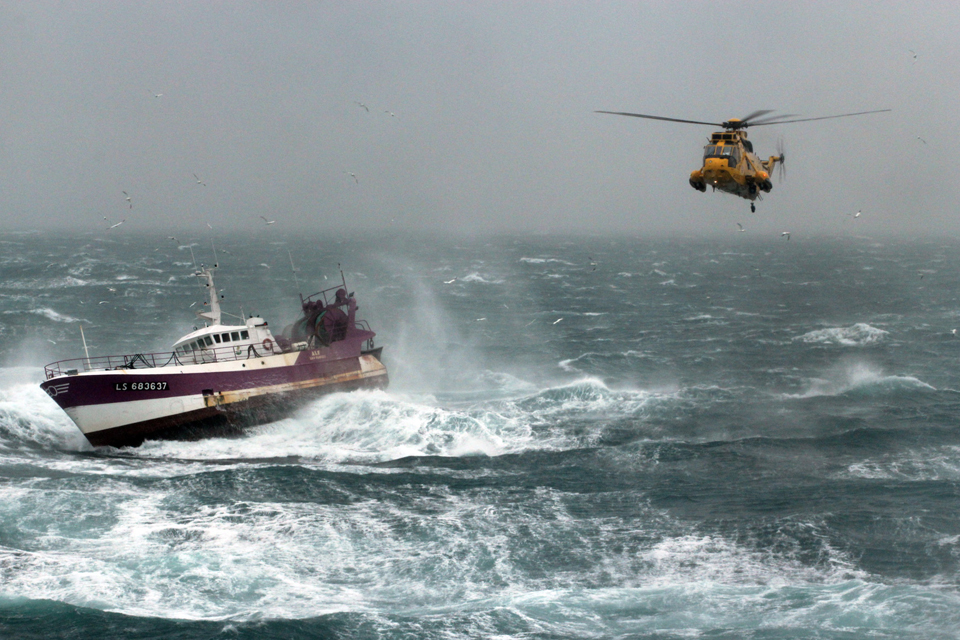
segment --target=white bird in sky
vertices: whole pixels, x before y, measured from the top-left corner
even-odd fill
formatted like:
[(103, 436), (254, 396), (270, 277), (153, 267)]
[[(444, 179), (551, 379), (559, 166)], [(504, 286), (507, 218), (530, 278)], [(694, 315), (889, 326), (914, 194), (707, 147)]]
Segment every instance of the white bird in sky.
[(354, 103), (363, 108), (369, 113), (369, 108), (363, 103), (358, 101), (354, 101)]
[(739, 232), (745, 232), (745, 230), (742, 225), (740, 222), (736, 223), (739, 229)]
[(351, 172), (344, 171), (343, 173), (344, 173), (350, 176), (354, 179), (357, 184), (359, 184), (359, 181), (355, 173)]
[(207, 185), (203, 182), (201, 180), (197, 175), (197, 174), (194, 173), (193, 175), (196, 180), (196, 183), (199, 185), (205, 186)]
[(554, 325), (558, 324), (560, 322), (565, 318), (561, 317), (552, 323)]
[(110, 230), (119, 226), (125, 222), (125, 219), (124, 219), (119, 222), (115, 224), (108, 227), (107, 230)]
[(392, 117), (396, 117), (396, 114), (391, 111), (387, 110), (385, 110), (384, 113), (386, 113), (390, 115)]
[(271, 225), (275, 224), (276, 221), (274, 220), (269, 220), (263, 216), (261, 214), (260, 218), (263, 219), (266, 224), (267, 225)]
[(129, 204), (129, 208), (132, 209), (132, 200), (128, 193), (126, 191), (122, 191), (125, 197), (125, 199)]
[(151, 89), (150, 92), (155, 98), (159, 98), (162, 97), (163, 93), (154, 93)]
[(786, 231), (785, 231), (780, 234), (780, 237), (786, 237), (786, 238), (789, 242), (790, 238), (790, 232)]
[(453, 279), (446, 281), (444, 281), (444, 284), (450, 284), (454, 283), (457, 279), (455, 276)]
[(921, 137), (922, 136), (917, 136), (917, 139), (923, 143), (923, 144), (927, 144), (926, 140)]
[(862, 209), (860, 210), (858, 210), (853, 216), (855, 219), (860, 217), (862, 213)]
[(265, 267), (265, 268), (270, 269), (270, 266), (268, 264), (264, 263), (260, 263), (259, 267), (260, 266)]
[(910, 49), (907, 50), (912, 54), (913, 62), (916, 63), (918, 56), (918, 55), (914, 50)]

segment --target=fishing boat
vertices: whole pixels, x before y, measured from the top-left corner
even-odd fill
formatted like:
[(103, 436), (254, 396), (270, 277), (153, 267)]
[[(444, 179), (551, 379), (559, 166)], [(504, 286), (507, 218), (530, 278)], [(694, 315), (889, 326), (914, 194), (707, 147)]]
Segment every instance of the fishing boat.
[(170, 352), (88, 357), (79, 358), (47, 364), (41, 388), (66, 412), (93, 446), (138, 446), (148, 439), (194, 439), (242, 431), (245, 427), (280, 419), (308, 401), (326, 393), (388, 386), (388, 374), (381, 360), (382, 347), (374, 347), (375, 334), (366, 322), (356, 318), (357, 304), (341, 273), (341, 284), (300, 299), (301, 316), (278, 335), (273, 334), (266, 320), (260, 317), (239, 318), (243, 324), (223, 325), (220, 297), (214, 284), (213, 268), (204, 267), (195, 273), (209, 290), (204, 310), (197, 313), (205, 325), (178, 339)]

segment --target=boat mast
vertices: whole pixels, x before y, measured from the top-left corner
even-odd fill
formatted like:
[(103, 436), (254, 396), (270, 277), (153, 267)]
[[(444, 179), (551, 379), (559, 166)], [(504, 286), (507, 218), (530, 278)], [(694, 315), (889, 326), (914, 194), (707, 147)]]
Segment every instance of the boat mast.
[(205, 303), (210, 309), (197, 312), (197, 316), (206, 320), (210, 321), (212, 325), (221, 325), (221, 311), (219, 303), (219, 296), (214, 283), (212, 269), (208, 267), (205, 267), (194, 275), (198, 277), (205, 277), (207, 281), (206, 286), (209, 291), (209, 302)]
[(83, 345), (86, 358), (85, 367), (86, 371), (90, 369), (90, 358), (88, 348), (86, 343), (82, 325), (82, 322), (79, 326)]

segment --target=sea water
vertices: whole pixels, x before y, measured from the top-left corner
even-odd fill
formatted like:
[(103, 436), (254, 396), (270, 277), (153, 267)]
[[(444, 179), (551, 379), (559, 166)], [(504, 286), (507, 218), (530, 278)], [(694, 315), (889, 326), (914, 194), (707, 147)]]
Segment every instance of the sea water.
[[(748, 232), (714, 240), (575, 237), (304, 237), (272, 229), (256, 237), (181, 238), (107, 233), (84, 235), (4, 234), (0, 244), (0, 638), (210, 638), (954, 638), (960, 631), (960, 337), (960, 242), (756, 237)], [(195, 326), (205, 293), (192, 274), (197, 265), (215, 263), (225, 311), (240, 317), (261, 314), (276, 332), (296, 317), (300, 295), (340, 284), (339, 264), (377, 338), (392, 380), (389, 389), (324, 396), (286, 419), (252, 428), (241, 436), (190, 442), (148, 442), (138, 448), (94, 448), (39, 386), (45, 362), (83, 356), (82, 325), (90, 356), (163, 351)]]

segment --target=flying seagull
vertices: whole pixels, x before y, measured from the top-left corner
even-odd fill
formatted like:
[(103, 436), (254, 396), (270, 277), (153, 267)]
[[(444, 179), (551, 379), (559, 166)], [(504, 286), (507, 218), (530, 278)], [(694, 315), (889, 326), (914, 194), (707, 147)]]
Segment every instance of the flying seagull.
[(446, 281), (444, 281), (444, 284), (452, 284), (459, 278), (455, 277), (453, 279)]
[(274, 220), (269, 220), (263, 216), (261, 214), (260, 218), (263, 219), (266, 224), (267, 225), (271, 225), (275, 224), (276, 221)]
[(265, 267), (265, 268), (270, 269), (270, 266), (265, 263), (260, 263), (259, 267), (260, 266)]
[(745, 232), (745, 230), (742, 225), (740, 222), (736, 223), (739, 229), (739, 232)]
[(354, 101), (357, 105), (363, 108), (369, 113), (369, 108), (363, 103), (358, 101)]
[(129, 208), (132, 209), (132, 200), (128, 193), (126, 191), (122, 191), (125, 197), (125, 199), (129, 204)]
[(789, 242), (790, 238), (790, 232), (786, 231), (785, 231), (780, 234), (780, 237), (786, 237), (786, 238)]
[(392, 117), (396, 117), (396, 114), (391, 111), (387, 110), (385, 110), (384, 113), (386, 113), (390, 115)]
[(200, 178), (194, 173), (193, 175), (196, 180), (196, 183), (199, 185), (206, 186), (206, 184), (202, 182)]
[(916, 63), (918, 56), (918, 55), (914, 50), (910, 49), (907, 50), (912, 54), (913, 62)]
[(927, 144), (926, 140), (919, 136), (917, 136), (917, 139), (923, 143), (923, 144)]
[(155, 98), (159, 98), (162, 97), (163, 93), (154, 93), (151, 89), (150, 92)]
[(565, 318), (561, 317), (552, 323), (554, 325), (558, 324), (560, 322)]
[(355, 173), (351, 172), (344, 171), (343, 173), (344, 173), (350, 176), (354, 179), (357, 184), (359, 184), (359, 181)]
[(125, 219), (124, 219), (119, 222), (115, 224), (108, 227), (107, 230), (110, 230), (119, 226), (125, 222)]
[(597, 264), (593, 259), (593, 258), (588, 256), (589, 264), (589, 265), (593, 267), (590, 271), (596, 271), (597, 265)]

